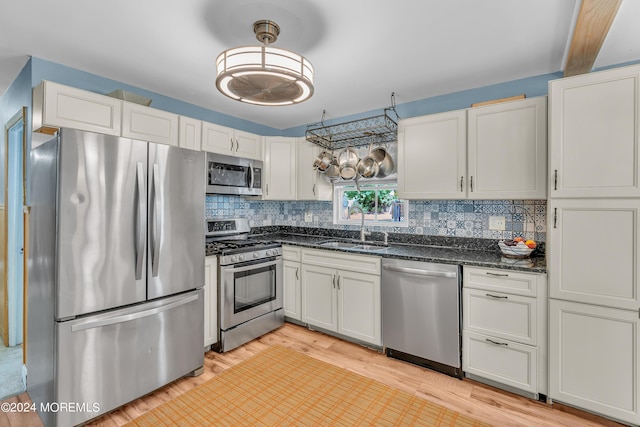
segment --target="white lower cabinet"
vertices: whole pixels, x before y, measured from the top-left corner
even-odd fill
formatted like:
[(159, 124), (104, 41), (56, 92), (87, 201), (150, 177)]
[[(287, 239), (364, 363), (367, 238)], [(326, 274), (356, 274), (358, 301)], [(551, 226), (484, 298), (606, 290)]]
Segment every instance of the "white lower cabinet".
[(209, 256), (205, 258), (205, 275), (204, 298), (204, 341), (205, 351), (209, 350), (211, 345), (218, 341), (217, 306), (217, 256)]
[(546, 274), (472, 267), (463, 267), (463, 370), (468, 377), (480, 380), (488, 380), (494, 385), (502, 385), (528, 393), (537, 398), (539, 394), (547, 394), (546, 334), (547, 316), (546, 304), (547, 290)]
[(550, 397), (555, 400), (572, 405), (629, 423), (640, 424), (640, 368), (639, 363), (640, 339), (638, 311), (626, 310), (552, 299), (550, 303)]
[(302, 293), (301, 320), (307, 324), (370, 344), (377, 346), (382, 346), (381, 333), (380, 257), (346, 254), (340, 252), (302, 249), (302, 278), (301, 287)]
[(283, 253), (283, 301), (285, 318), (301, 321), (301, 265), (300, 261), (301, 257), (301, 249), (297, 247), (283, 245), (282, 249)]

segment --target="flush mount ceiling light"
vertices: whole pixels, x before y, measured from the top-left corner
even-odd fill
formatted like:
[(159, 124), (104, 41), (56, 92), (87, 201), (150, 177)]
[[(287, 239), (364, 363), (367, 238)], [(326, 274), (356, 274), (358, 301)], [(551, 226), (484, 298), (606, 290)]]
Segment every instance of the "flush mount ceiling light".
[(263, 42), (264, 46), (249, 46), (233, 48), (224, 51), (216, 58), (216, 67), (217, 71), (216, 86), (223, 94), (233, 99), (252, 104), (272, 106), (296, 104), (305, 101), (312, 96), (314, 89), (313, 85), (314, 69), (308, 60), (294, 52), (269, 46), (276, 41), (280, 28), (276, 23), (266, 20), (261, 20), (254, 23), (253, 29), (259, 42)]

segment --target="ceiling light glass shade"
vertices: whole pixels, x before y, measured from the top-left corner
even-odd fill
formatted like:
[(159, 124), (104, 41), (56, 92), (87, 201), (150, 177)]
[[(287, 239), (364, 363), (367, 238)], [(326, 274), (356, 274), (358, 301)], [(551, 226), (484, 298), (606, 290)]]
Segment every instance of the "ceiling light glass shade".
[(314, 68), (307, 59), (294, 52), (265, 45), (266, 46), (250, 46), (233, 48), (224, 51), (216, 58), (216, 67), (217, 71), (216, 86), (223, 94), (233, 99), (252, 104), (272, 106), (296, 104), (304, 101), (310, 98), (314, 91), (313, 81), (314, 75)]

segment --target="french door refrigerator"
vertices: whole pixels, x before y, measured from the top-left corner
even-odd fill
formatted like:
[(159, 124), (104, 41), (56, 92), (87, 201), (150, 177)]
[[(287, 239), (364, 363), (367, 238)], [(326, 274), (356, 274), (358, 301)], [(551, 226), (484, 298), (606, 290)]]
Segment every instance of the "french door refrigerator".
[(203, 291), (204, 281), (205, 153), (142, 141), (62, 128), (55, 137), (31, 150), (30, 191), (31, 210), (28, 296), (27, 391), (46, 426), (68, 426), (78, 424), (109, 411), (187, 374), (196, 373), (203, 365), (204, 315)]

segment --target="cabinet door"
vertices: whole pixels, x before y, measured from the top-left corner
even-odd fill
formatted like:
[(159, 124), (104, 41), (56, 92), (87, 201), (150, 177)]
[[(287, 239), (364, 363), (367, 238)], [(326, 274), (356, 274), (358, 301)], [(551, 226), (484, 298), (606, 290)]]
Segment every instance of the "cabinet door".
[(217, 310), (217, 257), (213, 256), (205, 257), (205, 274), (204, 297), (204, 341), (205, 351), (209, 350), (209, 346), (210, 346), (218, 341)]
[(296, 196), (296, 138), (274, 137), (267, 137), (265, 141), (265, 172), (263, 194), (263, 199), (270, 200), (295, 200)]
[(233, 138), (235, 142), (234, 147), (234, 155), (241, 157), (257, 160), (262, 160), (262, 151), (263, 137), (258, 135), (243, 131), (235, 130)]
[(335, 269), (324, 267), (302, 264), (302, 287), (301, 285), (302, 302), (301, 313), (303, 322), (334, 332), (338, 332), (338, 314), (336, 304), (337, 292), (336, 285), (337, 273)]
[(640, 423), (640, 399), (639, 395), (640, 371), (638, 363), (640, 351), (640, 340), (638, 311), (621, 310), (557, 300), (550, 300), (550, 398), (630, 423), (636, 424)]
[(321, 151), (320, 147), (307, 141), (300, 137), (297, 142), (298, 158), (296, 175), (297, 177), (297, 200), (321, 200), (328, 201), (332, 200), (333, 190), (331, 183), (326, 180), (320, 173), (313, 169), (313, 163)]
[(178, 143), (179, 147), (200, 151), (201, 149), (202, 123), (200, 120), (195, 119), (183, 116), (179, 116), (179, 132)]
[(53, 134), (59, 127), (65, 127), (105, 134), (120, 136), (121, 130), (122, 101), (112, 97), (74, 88), (48, 81), (44, 81), (33, 90), (33, 131)]
[(234, 130), (230, 128), (207, 122), (202, 122), (202, 138), (201, 143), (202, 151), (206, 151), (226, 155), (232, 155), (235, 147), (234, 136)]
[(381, 299), (380, 276), (340, 270), (337, 277), (338, 297), (338, 314), (339, 322), (338, 333), (375, 345), (382, 345), (381, 334)]
[(464, 199), (467, 195), (465, 178), (466, 164), (466, 110), (460, 110), (413, 118), (400, 121), (398, 131), (398, 193), (400, 199)]
[(638, 176), (638, 166), (640, 162), (640, 149), (638, 141), (640, 137), (640, 65), (635, 65), (551, 81), (549, 85), (550, 197), (640, 197), (640, 180)]
[(142, 140), (164, 144), (178, 146), (178, 115), (164, 111), (129, 102), (123, 102), (122, 125), (122, 136)]
[(468, 109), (468, 137), (467, 141), (468, 155), (469, 199), (546, 199), (547, 153), (547, 117), (546, 97), (540, 97)]
[(297, 262), (285, 260), (283, 263), (283, 290), (284, 294), (283, 297), (284, 312), (285, 316), (299, 321), (302, 319), (301, 312), (301, 264)]
[(638, 266), (640, 262), (639, 242), (640, 238), (640, 200), (612, 199), (578, 200), (566, 199), (560, 200), (554, 199), (549, 202), (549, 232), (547, 248), (549, 267), (550, 297), (633, 310), (640, 308), (640, 298), (638, 284)]

